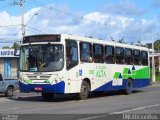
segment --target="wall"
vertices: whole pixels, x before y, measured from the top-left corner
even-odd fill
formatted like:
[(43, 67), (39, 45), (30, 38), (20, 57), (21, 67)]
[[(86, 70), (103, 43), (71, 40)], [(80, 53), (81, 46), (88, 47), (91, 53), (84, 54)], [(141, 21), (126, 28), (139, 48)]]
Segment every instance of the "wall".
[[(18, 58), (9, 58), (7, 59), (11, 60), (11, 76), (8, 78), (5, 79), (18, 79), (18, 63), (17, 65), (18, 61)], [(5, 78), (4, 75), (4, 70), (5, 72), (4, 68), (5, 70), (4, 65), (4, 59), (6, 58), (0, 58), (0, 74), (2, 74), (3, 78)]]

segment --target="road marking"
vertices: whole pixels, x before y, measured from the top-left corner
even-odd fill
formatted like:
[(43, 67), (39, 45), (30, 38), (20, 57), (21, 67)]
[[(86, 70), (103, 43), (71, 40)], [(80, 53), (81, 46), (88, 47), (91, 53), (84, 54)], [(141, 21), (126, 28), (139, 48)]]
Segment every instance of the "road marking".
[(13, 108), (11, 109), (7, 109), (7, 111), (18, 110), (20, 108)]
[(156, 105), (145, 106), (131, 109), (125, 110), (123, 111), (110, 113), (111, 115), (114, 114), (121, 114), (133, 111), (145, 109), (155, 107), (160, 106), (160, 104), (154, 104)]
[(80, 119), (77, 120), (88, 120), (100, 118), (107, 116), (105, 115), (100, 115), (98, 116), (88, 117)]
[(106, 117), (108, 115), (121, 114), (123, 114), (127, 112), (139, 110), (150, 108), (160, 106), (160, 104), (153, 104), (155, 105), (145, 106), (136, 108), (122, 111), (118, 112), (109, 113), (109, 114), (100, 115), (89, 117), (84, 118), (80, 119), (77, 120), (90, 120), (100, 118)]

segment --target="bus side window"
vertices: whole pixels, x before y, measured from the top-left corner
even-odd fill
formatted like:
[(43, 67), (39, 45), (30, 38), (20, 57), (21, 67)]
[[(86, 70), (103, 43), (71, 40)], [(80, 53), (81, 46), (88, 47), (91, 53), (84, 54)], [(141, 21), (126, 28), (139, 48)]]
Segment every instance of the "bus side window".
[(124, 49), (120, 47), (115, 47), (115, 54), (116, 64), (124, 64)]
[(148, 53), (145, 51), (141, 51), (141, 55), (142, 65), (148, 65)]
[(133, 59), (134, 65), (141, 65), (141, 59), (140, 54), (140, 50), (133, 50)]
[(84, 42), (80, 42), (80, 60), (83, 62), (92, 62), (93, 61), (92, 56), (92, 44), (90, 43)]
[(128, 65), (132, 65), (133, 64), (132, 53), (132, 49), (125, 48), (125, 63)]
[(99, 44), (93, 44), (93, 49), (94, 53), (93, 51), (94, 55), (94, 62), (97, 63), (103, 63), (103, 46)]
[(114, 56), (114, 47), (112, 46), (105, 46), (105, 54), (104, 59), (106, 63), (111, 63), (109, 64), (115, 63)]
[(78, 49), (77, 42), (73, 40), (66, 40), (66, 69), (68, 70), (76, 66), (77, 64), (78, 66)]

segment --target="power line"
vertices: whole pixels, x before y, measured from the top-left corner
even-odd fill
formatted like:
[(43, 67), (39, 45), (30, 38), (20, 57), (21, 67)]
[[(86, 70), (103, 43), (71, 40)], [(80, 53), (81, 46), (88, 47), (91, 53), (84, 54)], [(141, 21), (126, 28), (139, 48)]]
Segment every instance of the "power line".
[[(0, 0), (1, 4), (0, 4), (0, 9), (6, 9), (6, 8), (9, 8), (12, 6), (10, 3), (8, 3), (6, 4), (5, 0)], [(2, 2), (4, 2), (2, 3)], [(3, 4), (4, 3), (4, 4)]]
[(14, 33), (12, 34), (0, 34), (1, 35), (11, 35), (12, 36), (20, 34), (21, 33)]
[(14, 38), (0, 38), (0, 43), (11, 43), (18, 42), (21, 41), (17, 38), (12, 39)]
[(43, 3), (36, 0), (31, 0), (31, 2), (35, 2), (39, 4), (40, 5), (46, 6), (47, 5)]
[(18, 42), (20, 41), (15, 41), (9, 42), (5, 41), (7, 42), (4, 41), (0, 41), (0, 43), (13, 43)]
[(9, 8), (12, 6), (0, 6), (0, 9), (4, 9)]
[(37, 29), (30, 26), (25, 26), (39, 32), (44, 33), (42, 34), (46, 34), (46, 33)]
[(33, 2), (38, 3), (38, 4), (43, 6), (43, 7), (48, 9), (52, 11), (54, 10), (58, 10), (57, 11), (62, 13), (67, 14), (70, 16), (75, 17), (74, 19), (78, 19), (79, 20), (84, 19), (83, 16), (74, 14), (70, 12), (64, 11), (60, 9), (58, 9), (53, 6), (45, 6), (47, 5), (43, 3), (36, 0), (32, 0)]
[(21, 25), (22, 24), (19, 24), (15, 25), (9, 25), (1, 26), (0, 24), (0, 27), (16, 27)]

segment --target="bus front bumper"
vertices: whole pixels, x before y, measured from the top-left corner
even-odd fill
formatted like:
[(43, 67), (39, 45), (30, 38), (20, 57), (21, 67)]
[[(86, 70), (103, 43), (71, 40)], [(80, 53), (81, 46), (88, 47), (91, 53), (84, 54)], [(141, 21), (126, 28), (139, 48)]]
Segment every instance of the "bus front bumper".
[(64, 93), (65, 89), (65, 83), (66, 82), (62, 81), (56, 84), (50, 85), (52, 84), (25, 84), (20, 81), (19, 84), (20, 88), (20, 92), (26, 93), (33, 92), (40, 92), (55, 93)]

